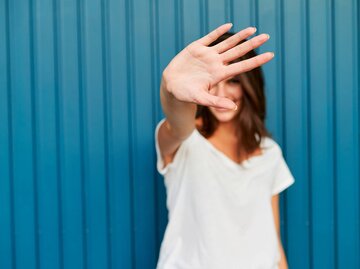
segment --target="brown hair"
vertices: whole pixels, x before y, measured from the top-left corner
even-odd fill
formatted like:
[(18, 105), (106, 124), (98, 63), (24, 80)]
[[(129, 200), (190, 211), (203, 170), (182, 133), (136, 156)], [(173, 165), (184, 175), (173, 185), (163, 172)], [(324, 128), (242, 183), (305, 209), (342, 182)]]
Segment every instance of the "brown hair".
[[(260, 67), (258, 67), (248, 72), (239, 74), (234, 77), (240, 83), (243, 93), (239, 112), (236, 119), (237, 125), (236, 132), (238, 144), (237, 151), (238, 157), (245, 157), (245, 159), (258, 148), (261, 142), (261, 138), (266, 136), (271, 138), (271, 134), (267, 130), (264, 123), (266, 116), (266, 103), (264, 89), (264, 81), (262, 71)], [(217, 128), (218, 122), (207, 107), (198, 105), (196, 118), (202, 117), (202, 125), (200, 129), (200, 133), (207, 138), (211, 136)], [(248, 59), (257, 55), (253, 49), (245, 55), (232, 62), (237, 62)], [(227, 32), (211, 44), (210, 47), (219, 43), (233, 35), (233, 33)], [(246, 41), (245, 40), (238, 43), (240, 44)]]

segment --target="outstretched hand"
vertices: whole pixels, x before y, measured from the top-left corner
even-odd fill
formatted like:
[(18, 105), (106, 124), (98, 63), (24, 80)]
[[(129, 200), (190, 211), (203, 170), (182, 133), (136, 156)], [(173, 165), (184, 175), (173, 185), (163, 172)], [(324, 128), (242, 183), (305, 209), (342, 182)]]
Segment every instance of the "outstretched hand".
[(219, 27), (205, 36), (193, 42), (183, 49), (180, 53), (176, 55), (165, 69), (163, 73), (163, 80), (168, 91), (178, 100), (206, 106), (210, 106), (218, 108), (237, 109), (236, 104), (230, 99), (213, 95), (208, 92), (215, 85), (221, 81), (263, 65), (274, 57), (274, 53), (268, 52), (256, 56), (249, 59), (234, 63), (230, 62), (244, 55), (250, 51), (262, 45), (269, 39), (269, 35), (263, 34), (256, 36), (238, 45), (238, 43), (252, 35), (256, 32), (256, 28), (250, 27), (243, 30), (214, 46), (208, 46), (229, 30), (233, 25), (229, 23)]

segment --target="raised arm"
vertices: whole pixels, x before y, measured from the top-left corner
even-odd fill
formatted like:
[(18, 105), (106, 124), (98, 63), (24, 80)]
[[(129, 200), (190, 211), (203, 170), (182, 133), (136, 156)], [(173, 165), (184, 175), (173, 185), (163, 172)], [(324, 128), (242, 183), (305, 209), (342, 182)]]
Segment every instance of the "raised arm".
[(222, 42), (214, 46), (209, 47), (209, 45), (230, 29), (233, 24), (224, 24), (200, 39), (193, 42), (183, 49), (180, 53), (176, 55), (165, 69), (163, 73), (160, 90), (161, 104), (166, 117), (166, 120), (159, 130), (158, 137), (160, 150), (166, 164), (171, 162), (179, 146), (191, 133), (195, 127), (196, 104), (229, 109), (237, 109), (235, 103), (228, 98), (211, 95), (209, 91), (212, 87), (221, 81), (232, 77), (240, 73), (246, 72), (267, 62), (273, 58), (273, 53), (268, 52), (249, 59), (235, 63), (231, 62), (252, 50), (260, 46), (268, 40), (269, 36), (265, 34), (258, 35), (239, 45), (240, 41), (254, 34), (257, 30), (252, 27), (247, 28), (239, 32)]

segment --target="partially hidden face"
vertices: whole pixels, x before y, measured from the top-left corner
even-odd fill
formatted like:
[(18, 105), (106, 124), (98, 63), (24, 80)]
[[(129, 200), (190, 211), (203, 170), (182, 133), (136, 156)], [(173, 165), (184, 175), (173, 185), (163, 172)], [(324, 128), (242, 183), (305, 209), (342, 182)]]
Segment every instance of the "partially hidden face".
[(209, 107), (210, 111), (216, 119), (220, 122), (227, 122), (231, 121), (236, 117), (240, 110), (241, 101), (243, 93), (241, 85), (239, 80), (235, 77), (220, 82), (216, 85), (210, 89), (210, 94), (217, 96), (229, 98), (231, 100), (238, 106), (237, 110), (215, 108), (213, 107)]

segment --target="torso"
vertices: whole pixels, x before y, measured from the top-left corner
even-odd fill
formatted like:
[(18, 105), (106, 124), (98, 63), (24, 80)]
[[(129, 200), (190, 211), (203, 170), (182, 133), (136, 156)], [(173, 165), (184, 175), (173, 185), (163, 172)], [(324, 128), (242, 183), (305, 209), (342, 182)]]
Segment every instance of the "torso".
[[(169, 212), (169, 220), (161, 247), (157, 269), (164, 269), (171, 266), (176, 268), (276, 268), (279, 259), (278, 244), (270, 200), (276, 174), (278, 160), (281, 156), (271, 139), (262, 139), (263, 156), (241, 166), (235, 165), (213, 148), (217, 147), (220, 151), (236, 162), (231, 143), (224, 143), (224, 137), (213, 136), (208, 139), (202, 138), (200, 132), (194, 131), (183, 143), (179, 149), (175, 164), (162, 172), (165, 176), (165, 185), (167, 193), (167, 205)], [(260, 154), (258, 149), (252, 155)]]

